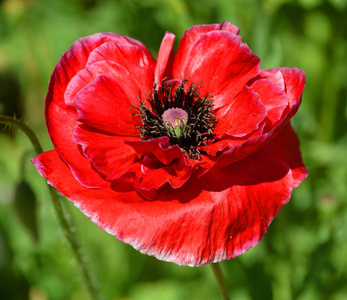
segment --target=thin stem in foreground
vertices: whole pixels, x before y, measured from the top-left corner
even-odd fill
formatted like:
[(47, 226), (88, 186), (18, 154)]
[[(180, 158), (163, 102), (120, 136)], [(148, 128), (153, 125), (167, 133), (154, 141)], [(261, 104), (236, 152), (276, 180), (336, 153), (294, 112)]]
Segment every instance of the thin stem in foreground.
[[(95, 300), (100, 298), (98, 293), (94, 285), (89, 272), (86, 266), (86, 264), (81, 253), (79, 244), (68, 218), (64, 214), (55, 189), (52, 186), (48, 185), (49, 190), (53, 204), (54, 209), (60, 225), (66, 238), (68, 241), (72, 249), (86, 286), (91, 299)], [(13, 118), (6, 116), (0, 115), (0, 124), (4, 124), (10, 126), (16, 127), (25, 133), (25, 134), (30, 140), (34, 148), (37, 155), (41, 154), (43, 151), (41, 146), (34, 132), (26, 125), (22, 122)]]
[(224, 278), (219, 264), (217, 263), (212, 263), (211, 266), (214, 274), (216, 278), (221, 295), (223, 300), (230, 300), (229, 295), (228, 297), (228, 292)]
[(2, 115), (0, 115), (0, 124), (4, 124), (11, 127), (12, 126), (17, 128), (24, 132), (25, 134), (30, 140), (34, 148), (37, 155), (42, 154), (43, 150), (35, 134), (29, 127), (19, 120), (18, 120), (14, 118)]
[(55, 211), (59, 220), (60, 225), (63, 230), (65, 236), (69, 243), (71, 247), (78, 265), (83, 277), (86, 286), (91, 299), (96, 300), (101, 298), (91, 278), (90, 273), (87, 267), (82, 255), (80, 246), (75, 234), (74, 233), (73, 228), (69, 222), (67, 217), (65, 217), (62, 207), (59, 201), (58, 196), (54, 187), (48, 185), (52, 200)]

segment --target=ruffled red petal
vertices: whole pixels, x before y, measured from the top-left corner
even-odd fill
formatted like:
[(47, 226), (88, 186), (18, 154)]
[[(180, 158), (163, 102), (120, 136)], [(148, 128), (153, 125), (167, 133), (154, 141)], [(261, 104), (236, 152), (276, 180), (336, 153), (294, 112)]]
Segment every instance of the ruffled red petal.
[(259, 74), (259, 78), (256, 78), (254, 79), (265, 78), (272, 81), (275, 84), (282, 90), (284, 91), (285, 89), (284, 79), (282, 73), (279, 71), (274, 71), (270, 72), (265, 70), (260, 70)]
[(154, 74), (155, 81), (156, 83), (161, 84), (161, 83), (164, 78), (169, 79), (173, 78), (172, 77), (172, 70), (174, 55), (173, 45), (175, 37), (175, 35), (171, 33), (167, 32), (166, 32), (161, 44), (158, 54), (155, 70), (155, 76)]
[[(242, 160), (204, 176), (201, 181), (191, 181), (182, 189), (171, 191), (159, 190), (158, 201), (146, 201), (133, 192), (118, 193), (110, 189), (103, 190), (87, 189), (78, 183), (55, 151), (50, 151), (40, 155), (32, 161), (42, 176), (46, 177), (50, 183), (70, 199), (94, 222), (105, 230), (143, 253), (153, 255), (159, 259), (186, 265), (196, 266), (231, 258), (241, 254), (259, 242), (273, 219), (283, 205), (288, 202), (293, 187), (306, 176), (297, 145), (296, 135), (290, 127), (286, 127), (284, 131), (258, 152)], [(295, 146), (288, 148), (288, 143)]]
[(263, 103), (266, 108), (267, 114), (267, 127), (270, 128), (276, 125), (280, 121), (284, 111), (288, 106), (288, 102), (287, 97), (284, 90), (282, 89), (270, 80), (266, 79), (260, 79), (253, 82), (250, 86), (260, 97), (261, 102)]
[(287, 68), (283, 67), (281, 68), (275, 68), (268, 70), (268, 72), (275, 73), (279, 71), (282, 73), (285, 86), (285, 90), (291, 111), (290, 116), (296, 113), (298, 108), (301, 103), (301, 99), (304, 87), (305, 87), (305, 73), (301, 70), (297, 68)]
[(144, 164), (141, 167), (142, 174), (138, 178), (138, 180), (135, 184), (135, 189), (144, 197), (149, 200), (157, 200), (158, 191), (165, 186), (169, 189), (178, 189), (182, 187), (190, 179), (195, 168), (187, 168), (184, 173), (182, 170), (178, 170), (177, 165), (162, 166), (156, 169), (147, 168)]
[(69, 109), (65, 106), (64, 94), (68, 84), (77, 73), (85, 67), (90, 53), (102, 44), (109, 41), (113, 41), (121, 43), (135, 44), (148, 52), (145, 46), (141, 43), (133, 39), (113, 33), (97, 34), (83, 38), (75, 42), (71, 47), (60, 59), (50, 79), (48, 93), (46, 97), (46, 119), (48, 131), (55, 149), (67, 164), (78, 181), (88, 187), (99, 188), (105, 188), (109, 187), (109, 183), (103, 180), (99, 173), (95, 172), (89, 160), (82, 155), (79, 146), (74, 143), (72, 138), (75, 128), (78, 124), (76, 120), (77, 112)]
[[(179, 45), (174, 61), (174, 67), (175, 73), (180, 75), (184, 73), (184, 69), (188, 62), (188, 55), (191, 50), (197, 41), (205, 34), (211, 31), (216, 31), (222, 30), (230, 32), (234, 34), (238, 34), (239, 30), (236, 26), (228, 22), (224, 22), (220, 24), (200, 25), (194, 26), (187, 30), (182, 37), (180, 41)], [(175, 78), (181, 79), (179, 76)]]
[(132, 107), (126, 93), (118, 83), (118, 82), (107, 76), (99, 76), (90, 84), (85, 87), (78, 93), (74, 102), (78, 112), (78, 121), (105, 132), (121, 136), (134, 137), (139, 138), (139, 131), (137, 126), (141, 126), (141, 122), (140, 117), (133, 115), (137, 113)]
[(226, 105), (215, 110), (215, 115), (218, 121), (215, 127), (214, 132), (218, 137), (222, 137), (224, 134), (228, 134), (234, 137), (242, 137), (249, 134), (259, 128), (260, 124), (265, 118), (267, 114), (266, 108), (260, 100), (259, 95), (252, 90), (252, 89), (245, 86), (236, 98), (229, 97), (229, 93), (221, 93), (216, 97), (217, 101), (221, 98), (228, 98), (228, 101), (222, 100)]
[[(232, 33), (225, 31), (212, 31), (203, 35), (195, 44), (187, 55), (186, 66), (182, 69), (182, 73), (178, 73), (174, 66), (173, 74), (175, 78), (186, 78), (190, 81), (196, 84), (201, 84), (201, 88), (199, 91), (201, 98), (210, 94), (214, 97), (220, 94), (225, 89), (227, 89), (231, 99), (239, 93), (250, 79), (254, 78), (259, 73), (259, 58), (252, 53), (246, 44), (241, 43), (242, 38)], [(228, 103), (228, 102), (219, 103), (217, 99), (214, 102), (215, 109)]]
[(141, 93), (140, 89), (130, 73), (122, 66), (111, 61), (101, 61), (89, 65), (84, 69), (80, 71), (73, 77), (68, 85), (64, 96), (65, 100), (66, 106), (72, 109), (76, 109), (74, 102), (78, 93), (86, 86), (91, 83), (99, 76), (106, 76), (110, 77), (116, 81), (122, 88), (122, 89), (127, 91), (127, 97), (132, 104), (138, 104), (138, 97)]
[(134, 150), (140, 154), (153, 155), (162, 163), (165, 165), (171, 164), (175, 159), (181, 161), (186, 160), (180, 148), (176, 145), (170, 146), (169, 138), (165, 136), (153, 139), (146, 141), (147, 140), (135, 141), (126, 141), (127, 144), (131, 146)]
[(142, 158), (141, 163), (142, 163), (141, 172), (135, 187), (138, 191), (141, 194), (148, 199), (156, 199), (157, 190), (166, 184), (175, 189), (183, 186), (190, 178), (197, 166), (201, 164), (200, 162), (196, 162), (190, 165), (187, 159), (183, 154), (180, 148), (176, 145), (170, 146), (168, 137), (162, 137), (147, 141), (138, 140), (140, 141), (128, 140), (124, 142), (133, 148)]
[[(286, 68), (282, 68), (270, 71), (274, 72), (280, 70), (283, 75), (289, 108), (282, 117), (282, 118), (278, 124), (265, 133), (260, 135), (257, 134), (245, 141), (243, 140), (238, 141), (231, 139), (223, 139), (217, 143), (209, 145), (208, 153), (212, 153), (218, 150), (223, 150), (219, 147), (223, 144), (224, 149), (215, 164), (212, 168), (219, 168), (226, 165), (243, 158), (253, 153), (258, 150), (271, 140), (279, 131), (281, 131), (291, 118), (297, 111), (301, 103), (303, 90), (305, 85), (305, 74), (301, 70), (294, 68), (290, 69)], [(293, 83), (297, 87), (292, 87)]]
[(292, 173), (293, 179), (293, 188), (295, 188), (308, 176), (307, 169), (302, 160), (300, 148), (300, 143), (296, 133), (290, 123), (288, 123), (275, 138), (274, 140), (270, 142), (271, 150), (275, 152), (280, 154), (280, 155), (290, 168)]
[[(100, 172), (105, 175), (105, 180), (112, 181), (128, 173), (132, 173), (131, 177), (134, 178), (136, 173), (140, 168), (140, 163), (138, 163), (138, 153), (129, 146), (124, 143), (124, 139), (133, 137), (117, 136), (98, 131), (90, 127), (83, 125), (76, 126), (76, 129), (73, 138), (76, 143), (82, 146), (84, 155), (89, 158), (94, 167)], [(130, 175), (128, 174), (128, 180)]]
[(144, 100), (147, 94), (153, 87), (155, 61), (148, 51), (145, 51), (140, 47), (136, 45), (126, 44), (121, 44), (114, 42), (109, 42), (102, 45), (91, 52), (87, 64), (87, 66), (102, 60), (111, 61), (125, 68), (135, 81), (140, 90), (141, 93), (136, 96), (142, 96), (140, 97)]

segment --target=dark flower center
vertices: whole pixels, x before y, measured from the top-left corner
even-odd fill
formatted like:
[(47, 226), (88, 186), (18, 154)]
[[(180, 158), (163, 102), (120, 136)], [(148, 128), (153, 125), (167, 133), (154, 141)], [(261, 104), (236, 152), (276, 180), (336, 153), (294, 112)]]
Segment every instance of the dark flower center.
[(153, 94), (148, 96), (149, 109), (141, 99), (139, 113), (143, 125), (139, 127), (140, 131), (141, 139), (148, 140), (163, 136), (168, 136), (171, 145), (178, 145), (182, 151), (188, 154), (191, 159), (199, 159), (202, 151), (201, 147), (212, 141), (214, 136), (213, 129), (217, 121), (213, 113), (213, 98), (209, 95), (203, 98), (199, 97), (199, 88), (193, 83), (186, 89), (187, 80), (180, 81), (175, 80), (166, 82), (164, 80), (159, 88), (154, 87)]

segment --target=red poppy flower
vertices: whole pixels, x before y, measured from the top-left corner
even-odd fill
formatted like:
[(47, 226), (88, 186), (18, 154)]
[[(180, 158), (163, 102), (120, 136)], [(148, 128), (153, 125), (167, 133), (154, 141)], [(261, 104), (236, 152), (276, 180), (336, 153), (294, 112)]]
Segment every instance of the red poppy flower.
[(227, 22), (220, 24), (195, 26), (188, 30), (181, 39), (176, 55), (173, 50), (174, 35), (166, 32), (156, 61), (143, 44), (131, 38), (113, 33), (97, 34), (77, 40), (60, 59), (50, 80), (46, 103), (46, 119), (49, 134), (55, 148), (32, 159), (41, 176), (68, 198), (98, 226), (143, 253), (183, 265), (197, 266), (232, 258), (246, 251), (260, 241), (272, 220), (284, 204), (288, 203), (292, 191), (307, 175), (300, 153), (298, 139), (289, 122), (300, 106), (304, 84), (304, 72), (295, 68), (280, 68), (264, 71), (259, 68), (260, 61), (241, 40), (238, 28)]

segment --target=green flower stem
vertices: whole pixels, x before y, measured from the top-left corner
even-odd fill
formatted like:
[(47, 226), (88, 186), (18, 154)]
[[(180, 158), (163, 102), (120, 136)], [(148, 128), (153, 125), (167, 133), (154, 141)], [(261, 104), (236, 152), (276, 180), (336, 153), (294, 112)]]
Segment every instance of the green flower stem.
[(212, 269), (217, 281), (221, 295), (223, 300), (230, 300), (227, 289), (225, 281), (219, 264), (217, 263), (212, 263), (211, 265)]
[(63, 230), (64, 234), (70, 245), (74, 254), (76, 261), (82, 275), (89, 294), (90, 298), (94, 300), (101, 299), (101, 297), (91, 277), (90, 272), (87, 267), (85, 261), (81, 252), (81, 248), (79, 243), (74, 232), (74, 228), (69, 221), (70, 218), (65, 216), (67, 214), (63, 210), (58, 198), (55, 188), (49, 185), (48, 186), (52, 200), (55, 211), (57, 216), (59, 220), (60, 225)]
[[(81, 253), (80, 246), (73, 229), (69, 221), (70, 220), (69, 216), (66, 218), (66, 212), (64, 213), (56, 191), (52, 186), (48, 185), (49, 190), (53, 204), (54, 209), (60, 225), (66, 238), (68, 241), (72, 249), (86, 286), (91, 299), (95, 300), (101, 298), (92, 280), (88, 269)], [(34, 132), (26, 125), (22, 122), (13, 118), (6, 116), (0, 115), (0, 124), (4, 124), (6, 125), (15, 127), (23, 131), (30, 140), (34, 148), (37, 155), (41, 154), (43, 151), (41, 146)]]
[(0, 124), (4, 124), (8, 126), (13, 126), (23, 131), (30, 140), (38, 156), (40, 154), (44, 151), (43, 150), (36, 136), (32, 130), (26, 125), (22, 122), (21, 121), (11, 117), (0, 115)]

